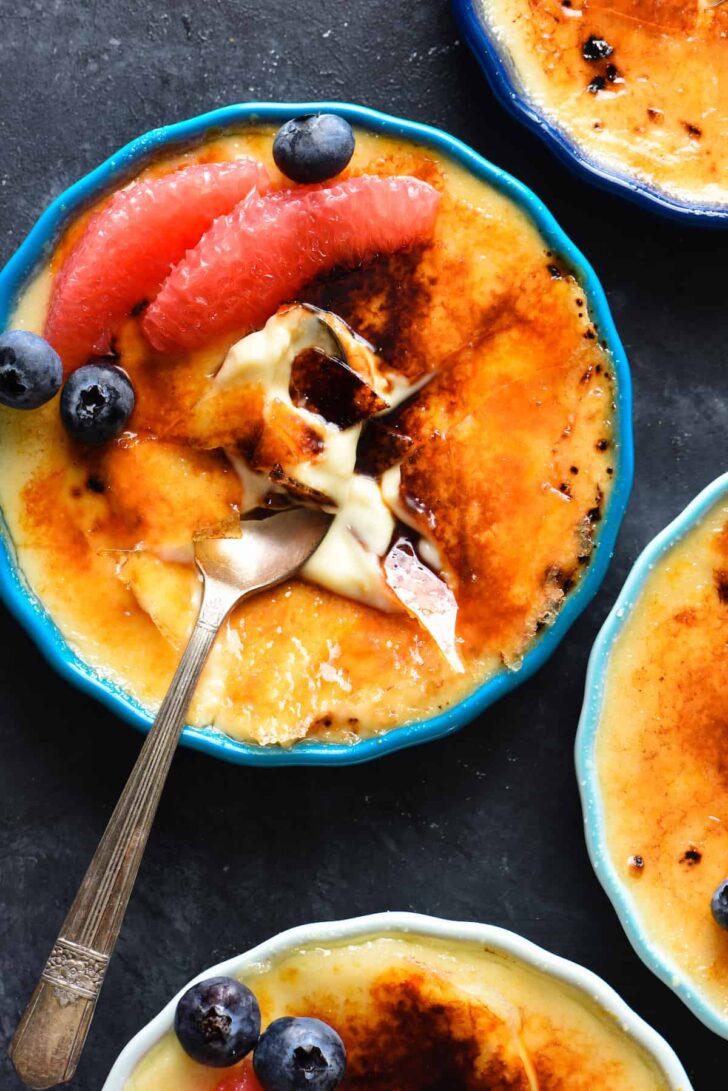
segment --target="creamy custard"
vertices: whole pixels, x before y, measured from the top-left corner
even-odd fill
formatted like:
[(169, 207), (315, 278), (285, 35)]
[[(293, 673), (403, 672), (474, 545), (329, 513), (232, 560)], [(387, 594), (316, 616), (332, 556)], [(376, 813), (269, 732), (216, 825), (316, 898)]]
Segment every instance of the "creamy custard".
[[(258, 596), (233, 613), (214, 649), (191, 711), (193, 724), (216, 727), (239, 739), (286, 745), (306, 737), (349, 741), (445, 710), (499, 670), (516, 669), (538, 631), (550, 622), (588, 567), (599, 521), (609, 497), (614, 473), (614, 375), (580, 287), (518, 206), (431, 149), (360, 132), (349, 173), (406, 174), (423, 178), (442, 192), (432, 244), (318, 278), (299, 297), (341, 316), (415, 395), (381, 420), (379, 438), (356, 456), (376, 461), (388, 444), (395, 450), (394, 477), (387, 475), (387, 502), (396, 519), (420, 528), (428, 562), (440, 571), (457, 602), (456, 654), (446, 656), (413, 611), (388, 611), (300, 579)], [(121, 360), (136, 387), (137, 401), (127, 435), (99, 450), (83, 450), (63, 434), (55, 402), (31, 414), (0, 412), (0, 500), (25, 577), (78, 654), (152, 710), (165, 692), (195, 615), (200, 587), (189, 557), (195, 534), (230, 529), (249, 504), (251, 483), (230, 458), (225, 434), (213, 450), (203, 449), (194, 431), (194, 414), (237, 338), (172, 358), (154, 354), (141, 334), (138, 317), (130, 317), (116, 340)], [(153, 165), (156, 174), (190, 161), (253, 155), (277, 177), (271, 159), (272, 130), (253, 128)], [(20, 300), (12, 324), (42, 331), (52, 279), (84, 224), (80, 220)], [(221, 421), (239, 431), (251, 404), (242, 400)], [(365, 469), (376, 476), (390, 464)]]
[[(344, 946), (302, 948), (243, 977), (260, 1001), (263, 1027), (282, 1015), (316, 1015), (338, 1029), (347, 1047), (350, 1064), (340, 1091), (366, 1087), (369, 1091), (425, 1091), (435, 1085), (453, 1091), (484, 1091), (509, 1088), (513, 1091), (662, 1091), (670, 1086), (654, 1059), (588, 994), (502, 952), (463, 942), (448, 942), (393, 935), (360, 940)], [(125, 1091), (213, 1091), (224, 1074), (204, 1068), (187, 1058), (171, 1031), (146, 1054), (126, 1084)]]
[(711, 893), (728, 875), (728, 781), (726, 770), (728, 664), (728, 504), (723, 500), (655, 565), (610, 654), (603, 708), (599, 725), (595, 757), (610, 859), (623, 885), (639, 927), (674, 969), (675, 979), (687, 981), (724, 1019), (728, 1013), (728, 935), (711, 919)]
[(621, 175), (636, 178), (681, 201), (708, 206), (728, 203), (728, 147), (725, 136), (728, 125), (728, 6), (708, 0), (479, 0), (482, 10), (514, 68), (518, 82), (536, 109), (557, 126), (588, 159)]

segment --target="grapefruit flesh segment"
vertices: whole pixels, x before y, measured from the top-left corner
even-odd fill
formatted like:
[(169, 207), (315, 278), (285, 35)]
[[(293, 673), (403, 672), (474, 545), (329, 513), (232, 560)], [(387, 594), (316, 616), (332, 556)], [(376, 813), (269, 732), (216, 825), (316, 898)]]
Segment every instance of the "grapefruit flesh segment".
[(220, 217), (166, 279), (158, 295), (144, 316), (143, 329), (153, 347), (166, 352), (199, 347), (210, 339), (233, 333), (242, 335), (262, 326), (281, 303), (293, 300), (310, 279), (339, 265), (351, 266), (380, 254), (387, 254), (427, 240), (432, 234), (440, 194), (428, 184), (411, 176), (382, 177), (362, 175), (331, 186), (299, 188), (263, 196), (253, 192), (229, 214)]
[(232, 1074), (224, 1078), (217, 1086), (215, 1091), (263, 1091), (263, 1090), (247, 1061), (243, 1066)]
[(254, 188), (265, 191), (270, 183), (264, 165), (250, 159), (240, 159), (228, 162), (192, 165), (157, 178), (140, 180), (116, 192), (109, 202), (93, 216), (54, 280), (45, 336), (61, 355), (67, 370), (84, 362), (90, 355), (108, 352), (114, 332), (134, 308), (153, 298), (169, 271), (200, 238), (218, 216), (228, 213)]

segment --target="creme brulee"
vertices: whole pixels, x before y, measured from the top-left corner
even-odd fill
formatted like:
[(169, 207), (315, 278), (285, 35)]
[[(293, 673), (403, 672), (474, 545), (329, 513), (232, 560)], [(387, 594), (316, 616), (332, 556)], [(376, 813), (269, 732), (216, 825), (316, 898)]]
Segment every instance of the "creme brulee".
[[(325, 310), (371, 344), (370, 418), (356, 442), (357, 479), (339, 498), (350, 505), (338, 543), (301, 578), (258, 596), (235, 611), (216, 644), (191, 710), (190, 721), (257, 743), (287, 745), (305, 737), (351, 742), (446, 710), (498, 671), (517, 668), (539, 630), (550, 623), (589, 565), (599, 521), (609, 499), (616, 462), (613, 431), (615, 392), (611, 358), (593, 324), (582, 290), (524, 213), (508, 198), (428, 148), (358, 131), (355, 155), (345, 175), (415, 175), (441, 192), (432, 242), (316, 279), (297, 298)], [(137, 393), (128, 433), (99, 448), (82, 448), (63, 433), (55, 401), (32, 413), (0, 411), (0, 500), (23, 574), (77, 654), (152, 710), (166, 690), (198, 607), (199, 585), (191, 559), (191, 543), (198, 534), (231, 529), (251, 505), (256, 483), (222, 438), (200, 440), (195, 415), (217, 381), (266, 375), (269, 362), (235, 337), (166, 358), (152, 352), (133, 312), (116, 338), (116, 349)], [(422, 562), (453, 601), (453, 631), (435, 639), (411, 600), (405, 607), (381, 596), (380, 539), (415, 533)], [(333, 478), (316, 470), (337, 436), (323, 428), (305, 455), (312, 424), (279, 413), (274, 436), (295, 443), (297, 482), (285, 473), (286, 488), (331, 490)], [(270, 159), (273, 131), (264, 127), (229, 135), (148, 168), (154, 177), (188, 162), (253, 156), (283, 185)], [(87, 221), (81, 216), (20, 298), (11, 325), (42, 332), (53, 280)], [(249, 421), (242, 382), (236, 428)], [(369, 548), (373, 559), (364, 573), (360, 550)], [(402, 566), (387, 573), (392, 586)], [(398, 560), (407, 564), (406, 541)]]
[[(577, 1091), (667, 1091), (670, 1082), (653, 1057), (587, 993), (505, 953), (464, 942), (450, 942), (394, 935), (360, 939), (347, 945), (301, 948), (243, 977), (260, 1002), (263, 1029), (271, 1020), (288, 1014), (320, 1017), (340, 1033), (348, 1051), (348, 1068), (340, 1091), (363, 1087), (378, 1091), (425, 1091), (431, 1087), (481, 1089), (506, 1088), (516, 1091)], [(189, 1059), (171, 1030), (145, 1055), (125, 1085), (125, 1091), (213, 1091), (225, 1076), (223, 1070), (206, 1068)]]
[(724, 499), (655, 564), (610, 653), (594, 758), (606, 826), (608, 852), (641, 931), (671, 967), (675, 981), (686, 981), (722, 1019), (728, 1006), (728, 933), (720, 929), (711, 915), (711, 895), (728, 874), (728, 781), (726, 777), (726, 712), (728, 679), (728, 504)]
[(725, 139), (728, 113), (728, 6), (709, 0), (479, 0), (483, 15), (514, 70), (517, 83), (533, 108), (563, 132), (585, 158), (617, 175), (636, 179), (683, 203), (704, 207), (728, 204), (728, 150)]

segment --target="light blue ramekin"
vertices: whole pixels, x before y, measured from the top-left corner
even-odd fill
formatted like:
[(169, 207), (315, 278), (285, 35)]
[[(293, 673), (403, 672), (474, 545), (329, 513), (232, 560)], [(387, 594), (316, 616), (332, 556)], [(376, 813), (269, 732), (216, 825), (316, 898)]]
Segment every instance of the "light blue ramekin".
[(503, 106), (541, 138), (567, 167), (602, 189), (624, 196), (644, 208), (655, 210), (674, 220), (705, 226), (728, 227), (728, 205), (696, 205), (675, 198), (628, 173), (622, 173), (591, 157), (556, 123), (552, 121), (529, 95), (522, 83), (504, 44), (499, 42), (497, 33), (490, 24), (479, 0), (452, 0), (455, 14), (464, 36), (485, 74), (494, 93)]
[(699, 993), (667, 955), (655, 945), (639, 921), (630, 895), (609, 857), (604, 813), (599, 789), (596, 749), (611, 651), (641, 594), (646, 580), (663, 557), (694, 528), (717, 503), (728, 498), (728, 472), (707, 486), (685, 509), (680, 515), (650, 542), (638, 558), (596, 640), (591, 653), (587, 675), (584, 702), (576, 739), (575, 756), (588, 850), (596, 874), (615, 909), (631, 944), (644, 963), (681, 998), (694, 1014), (716, 1034), (728, 1039), (728, 1015), (720, 1012)]
[[(385, 734), (350, 745), (302, 742), (289, 748), (267, 747), (237, 742), (214, 729), (184, 728), (183, 744), (235, 763), (258, 766), (352, 764), (449, 734), (461, 728), (497, 699), (530, 677), (552, 653), (572, 623), (595, 594), (607, 570), (632, 483), (631, 383), (628, 364), (602, 289), (591, 267), (540, 201), (529, 189), (451, 136), (433, 128), (392, 117), (364, 107), (338, 103), (244, 103), (223, 108), (189, 120), (151, 131), (131, 142), (61, 195), (45, 212), (0, 275), (0, 328), (5, 327), (18, 291), (51, 250), (62, 229), (76, 214), (106, 191), (140, 169), (146, 159), (163, 150), (200, 140), (207, 134), (257, 123), (280, 124), (292, 116), (323, 110), (338, 112), (362, 128), (426, 145), (447, 156), (509, 198), (529, 215), (550, 249), (562, 256), (581, 284), (595, 322), (612, 355), (617, 393), (615, 421), (615, 481), (599, 530), (591, 562), (553, 624), (544, 630), (525, 657), (519, 672), (504, 670), (483, 684), (462, 702), (434, 717), (395, 728)], [(0, 594), (57, 672), (145, 733), (152, 722), (150, 712), (112, 682), (96, 673), (75, 654), (19, 572), (6, 527), (0, 535)]]

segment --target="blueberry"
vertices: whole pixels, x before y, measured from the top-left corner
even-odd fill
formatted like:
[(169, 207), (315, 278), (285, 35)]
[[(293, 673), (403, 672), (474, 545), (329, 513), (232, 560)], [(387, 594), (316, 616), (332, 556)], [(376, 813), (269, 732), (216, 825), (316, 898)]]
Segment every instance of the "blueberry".
[(723, 880), (714, 893), (711, 900), (711, 908), (714, 919), (721, 928), (728, 930), (728, 880)]
[(273, 142), (273, 156), (276, 164), (282, 173), (294, 181), (301, 183), (316, 183), (325, 181), (340, 173), (348, 164), (353, 154), (355, 142), (353, 130), (345, 119), (335, 114), (311, 114), (292, 119), (280, 128)]
[(60, 388), (63, 376), (61, 359), (48, 342), (36, 334), (22, 330), (10, 330), (0, 335), (0, 403), (12, 408), (28, 410), (36, 408), (50, 400)]
[(195, 1061), (210, 1067), (226, 1067), (234, 1065), (254, 1048), (260, 1033), (260, 1009), (254, 994), (242, 983), (230, 977), (218, 977), (205, 980), (191, 987), (179, 1000), (175, 1015), (175, 1032), (183, 1048)]
[(335, 1030), (319, 1019), (300, 1017), (283, 1017), (272, 1022), (261, 1037), (253, 1055), (253, 1065), (257, 1078), (265, 1091), (299, 1091), (304, 1088), (308, 1091), (333, 1091), (343, 1079), (346, 1067), (346, 1053), (342, 1040)]
[(65, 384), (61, 395), (60, 406), (61, 419), (68, 433), (75, 439), (88, 444), (98, 444), (113, 439), (123, 431), (135, 405), (134, 389), (128, 376), (122, 369), (104, 360), (100, 360), (85, 365), (74, 371)]

